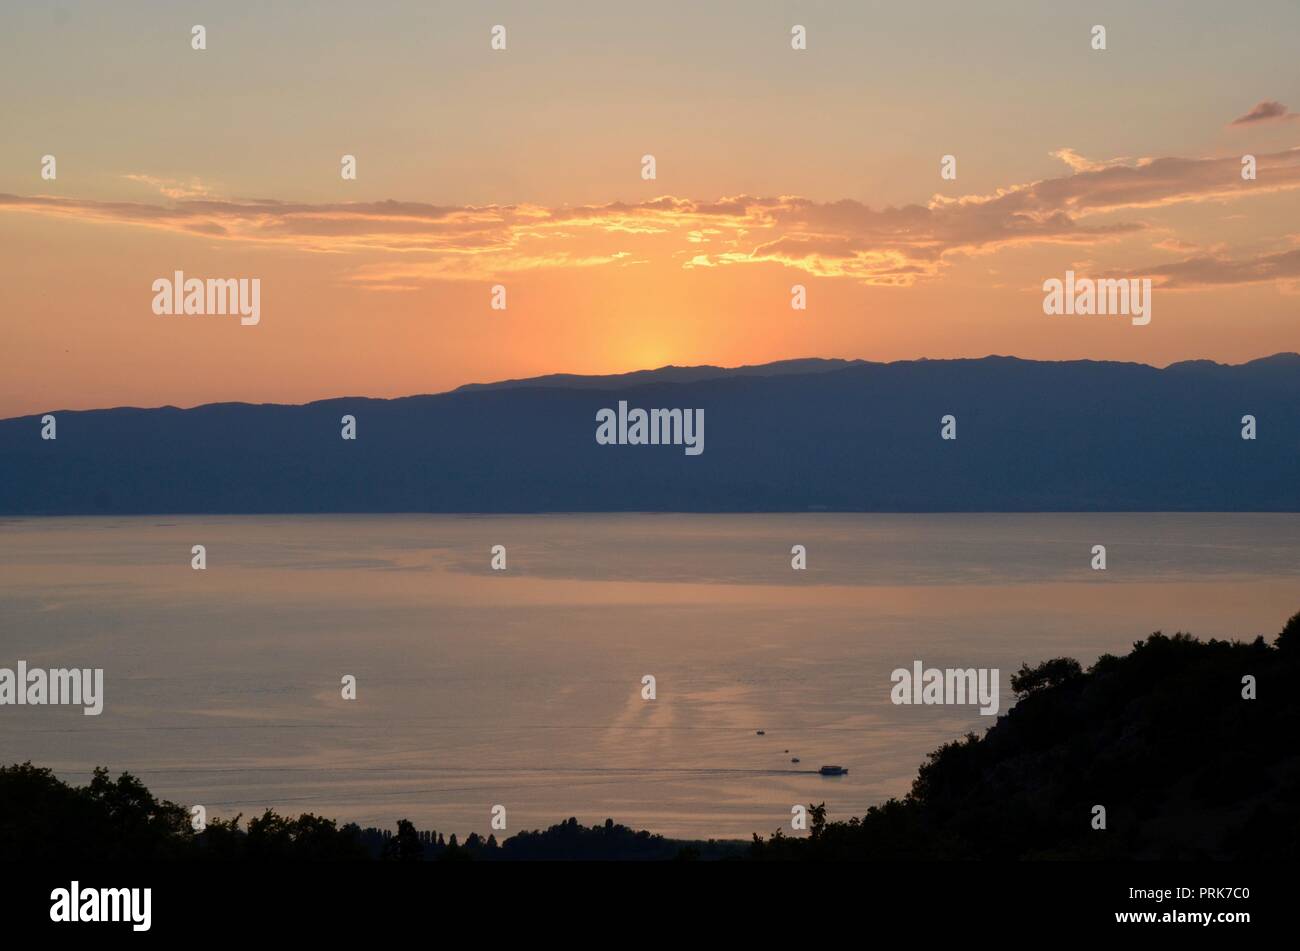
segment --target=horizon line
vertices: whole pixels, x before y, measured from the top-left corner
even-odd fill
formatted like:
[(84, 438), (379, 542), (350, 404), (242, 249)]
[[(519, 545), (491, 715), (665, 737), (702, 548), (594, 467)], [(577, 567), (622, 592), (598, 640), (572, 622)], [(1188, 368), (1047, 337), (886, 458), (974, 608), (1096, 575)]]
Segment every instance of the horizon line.
[[(471, 381), (443, 391), (413, 393), (397, 396), (368, 396), (357, 394), (327, 396), (296, 403), (238, 400), (213, 401), (182, 406), (170, 403), (150, 406), (128, 405), (89, 407), (77, 409), (66, 407), (8, 417), (0, 417), (0, 422), (36, 418), (48, 413), (109, 412), (123, 410), (152, 411), (171, 409), (183, 412), (217, 406), (283, 407), (295, 408), (343, 400), (393, 401), (444, 396), (496, 387), (523, 389), (530, 383), (537, 383), (537, 388), (564, 389), (562, 385), (546, 384), (541, 381), (569, 378), (576, 382), (627, 377), (669, 371), (714, 370), (726, 373), (799, 363), (842, 363), (844, 369), (863, 366), (884, 367), (921, 363), (950, 363), (1004, 360), (1038, 364), (1073, 364), (1084, 363), (1144, 367), (1161, 373), (1179, 365), (1207, 364), (1219, 367), (1241, 367), (1282, 357), (1300, 358), (1298, 351), (1277, 351), (1237, 363), (1223, 363), (1210, 358), (1196, 358), (1173, 361), (1163, 366), (1135, 361), (1078, 358), (1055, 360), (1020, 357), (1010, 354), (989, 353), (979, 357), (921, 357), (888, 361), (877, 361), (861, 358), (811, 356), (784, 358), (761, 363), (726, 366), (717, 364), (665, 365), (610, 373), (577, 373), (558, 371), (532, 376), (482, 382)], [(653, 381), (637, 381), (632, 387), (653, 385)], [(810, 375), (790, 372), (787, 376)], [(702, 381), (667, 381), (685, 383)]]

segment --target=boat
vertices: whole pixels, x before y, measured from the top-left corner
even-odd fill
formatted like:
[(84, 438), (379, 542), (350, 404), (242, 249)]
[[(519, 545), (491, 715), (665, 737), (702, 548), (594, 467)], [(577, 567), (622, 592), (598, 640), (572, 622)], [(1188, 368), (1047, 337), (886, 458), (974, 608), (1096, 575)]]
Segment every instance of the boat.
[(837, 776), (847, 774), (848, 769), (837, 765), (824, 765), (820, 768), (819, 773), (824, 776)]

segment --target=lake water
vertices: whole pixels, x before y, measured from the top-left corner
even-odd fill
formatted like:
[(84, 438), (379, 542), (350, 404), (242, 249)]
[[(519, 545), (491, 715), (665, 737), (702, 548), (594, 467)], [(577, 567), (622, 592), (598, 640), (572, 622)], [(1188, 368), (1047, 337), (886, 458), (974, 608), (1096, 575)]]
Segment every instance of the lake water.
[[(586, 823), (614, 820), (672, 836), (743, 837), (788, 825), (792, 804), (824, 801), (839, 818), (906, 791), (927, 751), (992, 721), (972, 707), (894, 706), (889, 673), (919, 660), (929, 667), (999, 667), (1004, 709), (1011, 701), (1008, 677), (1020, 664), (1068, 654), (1090, 664), (1101, 652), (1121, 653), (1154, 629), (1239, 638), (1275, 634), (1300, 605), (1299, 515), (813, 515), (416, 516), (63, 518), (0, 520), (0, 667), (104, 667), (106, 708), (98, 718), (67, 707), (0, 707), (0, 762), (29, 760), (82, 783), (96, 764), (137, 774), (159, 795), (225, 816), (274, 808), (391, 827), (401, 816), (444, 833), (488, 832), (491, 807), (506, 805), (509, 833), (577, 817)], [(1107, 571), (1089, 569), (1094, 544), (1107, 546)], [(507, 571), (489, 570), (493, 545), (506, 546)], [(792, 571), (790, 549), (807, 546), (808, 570)], [(341, 699), (340, 677), (357, 677), (357, 700)], [(850, 769), (842, 778), (821, 778), (815, 770), (831, 762)], [(189, 567), (194, 544), (206, 545), (207, 570)], [(656, 677), (657, 699), (640, 698), (646, 674)]]

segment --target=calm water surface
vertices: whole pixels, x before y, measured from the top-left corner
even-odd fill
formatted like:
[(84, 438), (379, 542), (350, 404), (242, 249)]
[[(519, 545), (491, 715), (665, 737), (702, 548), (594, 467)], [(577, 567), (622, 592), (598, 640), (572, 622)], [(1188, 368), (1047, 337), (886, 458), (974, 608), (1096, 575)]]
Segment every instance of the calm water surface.
[[(87, 718), (76, 708), (0, 706), (0, 762), (31, 760), (81, 783), (97, 763), (137, 774), (159, 795), (225, 816), (271, 808), (390, 826), (402, 816), (444, 833), (487, 832), (491, 806), (506, 805), (510, 832), (547, 826), (572, 815), (589, 824), (606, 818), (678, 837), (744, 837), (788, 824), (791, 804), (825, 801), (833, 816), (846, 816), (906, 790), (927, 751), (989, 721), (972, 708), (893, 706), (889, 672), (910, 665), (999, 667), (1004, 708), (1010, 701), (1008, 675), (1022, 663), (1068, 654), (1087, 664), (1158, 629), (1234, 638), (1274, 635), (1300, 604), (1300, 515), (1105, 515), (765, 515), (184, 517), (0, 520), (0, 665), (103, 667), (105, 713)], [(343, 701), (338, 683), (345, 673), (358, 677), (358, 700)], [(1089, 570), (1092, 545), (1107, 545), (1108, 571)], [(507, 546), (508, 571), (489, 571), (490, 548)], [(808, 548), (808, 571), (789, 568), (794, 543)], [(207, 571), (189, 568), (193, 544), (207, 546)], [(846, 777), (827, 779), (815, 774), (824, 762), (849, 767)], [(657, 700), (641, 700), (641, 677), (657, 678)]]

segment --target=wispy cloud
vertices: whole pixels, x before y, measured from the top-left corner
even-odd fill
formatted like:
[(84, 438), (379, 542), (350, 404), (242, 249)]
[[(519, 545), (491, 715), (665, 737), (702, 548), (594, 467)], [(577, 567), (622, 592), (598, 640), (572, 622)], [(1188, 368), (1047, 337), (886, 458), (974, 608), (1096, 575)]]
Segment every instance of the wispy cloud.
[(145, 185), (157, 191), (165, 197), (174, 200), (183, 200), (215, 197), (215, 193), (211, 188), (196, 177), (185, 180), (154, 176), (145, 174), (129, 174), (122, 176), (126, 180)]
[(1225, 200), (1300, 187), (1300, 148), (1257, 156), (1258, 180), (1242, 181), (1239, 158), (1148, 158), (1094, 162), (1067, 148), (1054, 153), (1071, 167), (1071, 174), (1003, 188), (991, 194), (933, 198), (926, 203), (876, 209), (855, 200), (820, 202), (797, 196), (735, 196), (706, 201), (667, 196), (645, 201), (548, 208), (537, 205), (444, 206), (404, 201), (313, 203), (215, 198), (201, 185), (135, 176), (131, 178), (176, 193), (170, 204), (97, 201), (51, 196), (0, 195), (0, 209), (87, 221), (146, 227), (225, 241), (284, 246), (310, 252), (366, 255), (351, 268), (348, 280), (377, 289), (406, 290), (430, 280), (476, 279), (514, 271), (627, 265), (652, 260), (677, 261), (684, 268), (718, 268), (760, 263), (778, 264), (818, 276), (847, 278), (869, 284), (904, 286), (937, 274), (952, 255), (986, 252), (1014, 245), (1050, 243), (1093, 245), (1144, 231), (1145, 222), (1107, 217), (1111, 213), (1211, 200)]
[(1263, 254), (1241, 259), (1234, 259), (1219, 255), (1203, 255), (1168, 264), (1149, 267), (1142, 270), (1143, 275), (1156, 279), (1161, 287), (1182, 288), (1267, 283), (1300, 279), (1300, 248), (1282, 252)]
[(1228, 125), (1237, 126), (1298, 119), (1300, 115), (1288, 111), (1287, 107), (1279, 102), (1270, 100), (1266, 100), (1258, 103), (1246, 113), (1232, 120)]
[(1071, 148), (1063, 148), (1049, 153), (1050, 156), (1059, 159), (1076, 172), (1085, 172), (1098, 171), (1110, 167), (1128, 164), (1139, 164), (1128, 158), (1119, 158), (1100, 161), (1088, 159)]

